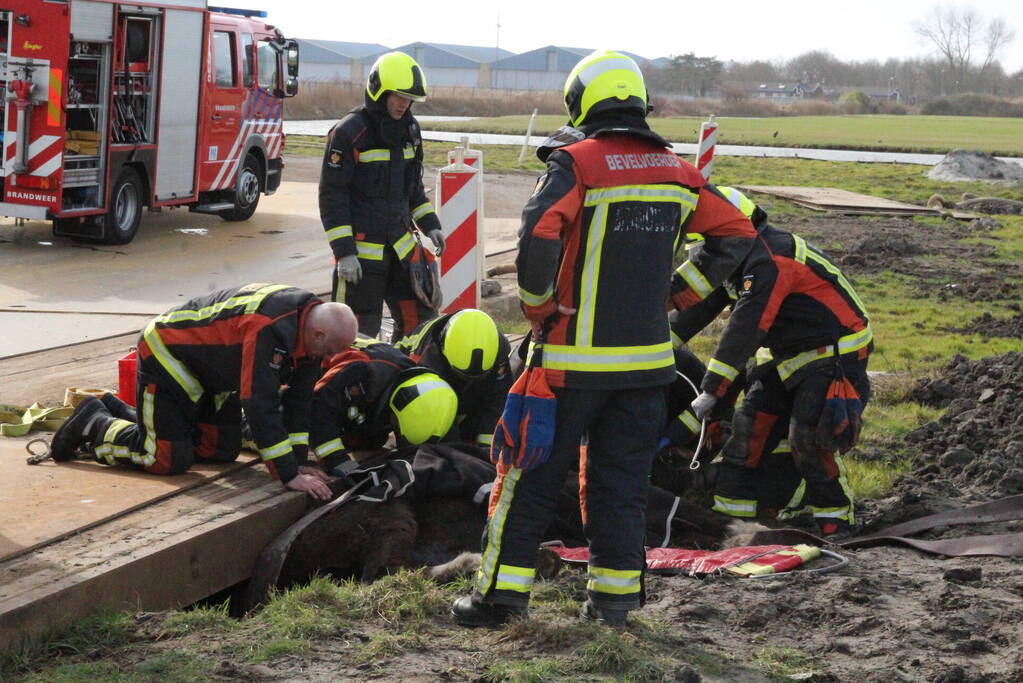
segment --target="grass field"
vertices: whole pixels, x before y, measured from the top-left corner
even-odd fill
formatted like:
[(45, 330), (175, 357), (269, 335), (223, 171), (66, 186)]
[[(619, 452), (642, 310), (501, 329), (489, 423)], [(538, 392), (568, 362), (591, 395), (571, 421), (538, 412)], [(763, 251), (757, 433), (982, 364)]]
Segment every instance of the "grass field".
[[(978, 149), (999, 156), (1023, 156), (1023, 119), (1002, 118), (879, 115), (850, 115), (759, 118), (725, 118), (719, 120), (718, 144), (897, 151), (904, 152), (946, 153), (954, 148)], [(455, 122), (431, 122), (427, 127), (431, 130), (517, 134), (525, 134), (529, 116), (503, 116)], [(650, 117), (649, 121), (653, 129), (673, 142), (696, 142), (703, 118)], [(566, 122), (565, 116), (537, 116), (533, 134), (548, 134)]]

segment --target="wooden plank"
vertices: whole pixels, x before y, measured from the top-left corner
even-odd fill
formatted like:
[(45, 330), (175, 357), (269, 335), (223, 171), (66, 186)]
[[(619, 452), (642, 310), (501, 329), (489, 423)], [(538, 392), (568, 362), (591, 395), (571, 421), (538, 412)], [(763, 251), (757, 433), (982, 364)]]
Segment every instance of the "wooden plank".
[(738, 185), (741, 191), (768, 194), (792, 201), (798, 205), (813, 209), (855, 214), (904, 215), (927, 215), (939, 217), (949, 215), (955, 218), (967, 220), (978, 217), (973, 213), (927, 207), (853, 192), (836, 188), (818, 187)]
[(191, 490), (227, 473), (252, 464), (258, 457), (250, 453), (242, 453), (236, 463), (197, 462), (189, 471), (180, 475), (164, 477), (120, 467), (112, 467), (89, 461), (58, 463), (49, 461), (34, 466), (26, 465), (25, 444), (32, 438), (51, 435), (32, 434), (27, 437), (0, 438), (0, 519), (4, 520), (0, 541), (0, 561), (29, 551), (52, 541), (97, 525), (145, 505)]
[(186, 496), (178, 496), (0, 565), (0, 648), (5, 648), (103, 610), (159, 610), (183, 607), (247, 579), (262, 548), (303, 514), (307, 505), (306, 495), (288, 491), (270, 479), (260, 464), (199, 487)]

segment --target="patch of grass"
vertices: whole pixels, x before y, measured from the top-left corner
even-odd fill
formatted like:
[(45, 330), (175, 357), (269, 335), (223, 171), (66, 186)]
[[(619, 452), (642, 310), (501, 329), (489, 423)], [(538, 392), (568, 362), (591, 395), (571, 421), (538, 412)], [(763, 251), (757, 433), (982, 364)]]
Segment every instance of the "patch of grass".
[(901, 461), (894, 464), (862, 461), (849, 457), (844, 459), (847, 470), (847, 479), (854, 492), (856, 500), (882, 498), (890, 492), (894, 479), (900, 474), (910, 469), (909, 463)]
[(392, 628), (421, 628), (427, 625), (430, 619), (447, 613), (452, 600), (450, 592), (439, 587), (433, 580), (426, 578), (422, 572), (403, 570), (385, 577), (363, 588), (365, 608)]
[(386, 631), (380, 631), (373, 634), (367, 642), (361, 646), (356, 659), (360, 662), (376, 662), (383, 659), (422, 649), (428, 644), (422, 634), (414, 631), (409, 631), (398, 633)]
[(189, 683), (193, 681), (204, 680), (211, 678), (216, 662), (212, 659), (182, 652), (168, 652), (154, 657), (145, 659), (133, 668), (133, 681), (141, 678), (145, 680), (163, 683)]
[[(945, 153), (956, 147), (979, 149), (992, 154), (1013, 156), (1023, 154), (1023, 120), (1014, 118), (899, 115), (848, 115), (844, 116), (798, 116), (778, 118), (729, 118), (719, 120), (718, 138), (719, 144), (791, 147), (830, 148)], [(432, 130), (524, 134), (530, 117), (522, 115), (481, 118), (465, 121), (431, 122), (428, 127)], [(670, 141), (696, 143), (703, 117), (655, 117), (648, 119), (651, 127)], [(533, 135), (547, 135), (565, 123), (565, 115), (543, 115), (536, 118)]]
[(40, 668), (61, 655), (80, 655), (92, 658), (102, 656), (132, 642), (134, 632), (132, 616), (125, 612), (105, 612), (81, 619), (66, 629), (49, 634), (37, 639), (26, 640), (0, 654), (0, 679)]
[(258, 643), (252, 655), (251, 659), (256, 662), (269, 661), (276, 659), (280, 657), (301, 652), (306, 652), (313, 647), (312, 641), (304, 639), (284, 638), (277, 638)]
[(483, 679), (489, 681), (508, 681), (516, 683), (543, 683), (554, 680), (562, 680), (570, 675), (571, 670), (561, 658), (534, 657), (527, 659), (513, 659), (498, 661), (487, 667)]
[(626, 632), (622, 633), (606, 627), (597, 627), (593, 637), (576, 650), (577, 669), (584, 672), (611, 675), (622, 679), (642, 681), (651, 680), (660, 680), (666, 673), (666, 667), (653, 651), (649, 644)]
[(269, 603), (257, 616), (257, 621), (263, 625), (271, 637), (300, 640), (327, 637), (343, 631), (350, 618), (361, 616), (360, 610), (355, 606), (358, 601), (355, 585), (348, 582), (339, 584), (325, 577), (316, 577), (307, 584), (273, 595)]
[(94, 662), (72, 663), (53, 667), (41, 672), (31, 674), (23, 679), (25, 683), (94, 683), (99, 680), (108, 683), (132, 682), (139, 680), (137, 676), (123, 672), (111, 661), (102, 660)]
[(754, 652), (753, 663), (770, 675), (779, 679), (785, 679), (794, 674), (805, 673), (814, 670), (814, 659), (809, 654), (793, 648), (773, 647), (759, 647)]
[(209, 631), (227, 632), (238, 628), (239, 622), (231, 618), (228, 612), (229, 606), (226, 601), (220, 605), (206, 606), (173, 613), (163, 622), (163, 634), (174, 637), (183, 636), (196, 632)]

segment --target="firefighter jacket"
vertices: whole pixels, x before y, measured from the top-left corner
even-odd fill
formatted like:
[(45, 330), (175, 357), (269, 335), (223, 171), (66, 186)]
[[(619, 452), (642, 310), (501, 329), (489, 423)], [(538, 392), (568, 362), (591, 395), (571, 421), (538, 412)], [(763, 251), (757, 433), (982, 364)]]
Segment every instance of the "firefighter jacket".
[(168, 379), (181, 388), (186, 398), (196, 404), (204, 394), (216, 395), (237, 392), (262, 460), (272, 464), (282, 482), (286, 483), (298, 473), (298, 465), (304, 462), (308, 444), (308, 425), (313, 386), (319, 374), (319, 360), (306, 356), (302, 331), (305, 317), (311, 308), (321, 302), (313, 293), (283, 285), (250, 284), (239, 288), (219, 291), (194, 299), (152, 320), (146, 328), (140, 343), (140, 354), (154, 356)]
[[(547, 159), (547, 170), (524, 209), (517, 260), (519, 295), (526, 317), (547, 324), (541, 363), (552, 387), (612, 389), (665, 385), (674, 380), (674, 365), (665, 304), (669, 297), (673, 256), (685, 232), (703, 234), (707, 248), (692, 268), (706, 282), (719, 284), (736, 268), (751, 247), (755, 232), (749, 220), (702, 177), (698, 170), (672, 153), (664, 139), (639, 126), (597, 129), (582, 140), (557, 148)], [(578, 311), (569, 315), (556, 314), (559, 305)], [(680, 301), (686, 297), (679, 284)]]
[(458, 398), (457, 439), (466, 443), (491, 446), (494, 430), (503, 411), (506, 398), (514, 379), (509, 364), (511, 349), (506, 337), (501, 333), (495, 364), (491, 371), (481, 376), (471, 377), (455, 372), (451, 367), (443, 353), (441, 334), (453, 313), (426, 321), (394, 345), (418, 364), (436, 373), (452, 387)]
[(398, 143), (389, 145), (383, 140), (379, 123), (362, 105), (352, 110), (330, 131), (322, 165), (319, 186), (319, 205), (321, 221), (335, 258), (357, 254), (364, 268), (382, 267), (385, 247), (390, 244), (400, 259), (405, 262), (416, 243), (410, 228), (414, 221), (425, 234), (440, 227), (440, 223), (425, 193), (423, 182), (423, 150), (419, 125), (411, 114), (406, 114), (407, 123)]
[(410, 376), (406, 371), (415, 367), (414, 361), (387, 343), (360, 337), (351, 348), (328, 359), (326, 371), (315, 385), (310, 430), (310, 447), (328, 470), (346, 459), (350, 450), (373, 450), (383, 447), (394, 429), (389, 402), (394, 386)]
[(733, 311), (703, 380), (701, 390), (722, 397), (760, 346), (768, 349), (782, 381), (787, 382), (803, 369), (816, 363), (832, 362), (837, 348), (838, 355), (851, 354), (863, 359), (872, 347), (872, 335), (865, 307), (847, 279), (827, 256), (800, 237), (763, 223), (758, 230), (758, 238), (750, 254), (724, 285), (715, 289), (703, 301), (682, 311), (672, 323), (672, 330), (683, 341), (687, 341), (716, 317), (725, 307), (732, 305)]

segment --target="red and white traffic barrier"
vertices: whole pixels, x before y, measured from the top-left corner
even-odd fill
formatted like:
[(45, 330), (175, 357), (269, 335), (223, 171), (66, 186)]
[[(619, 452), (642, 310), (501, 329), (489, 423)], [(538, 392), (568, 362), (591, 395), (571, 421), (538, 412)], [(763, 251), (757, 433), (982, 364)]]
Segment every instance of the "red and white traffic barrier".
[(709, 179), (712, 172), (714, 163), (713, 159), (717, 135), (718, 125), (712, 114), (709, 120), (701, 125), (700, 137), (696, 161), (696, 165), (705, 179)]
[(477, 153), (471, 165), (467, 161), (464, 148), (457, 148), (448, 156), (453, 161), (438, 172), (436, 196), (438, 201), (437, 212), (442, 225), (447, 247), (440, 258), (441, 286), (444, 304), (441, 312), (446, 313), (468, 308), (479, 308), (481, 299), (480, 288), (484, 252), (482, 204), (482, 151), (470, 150)]

